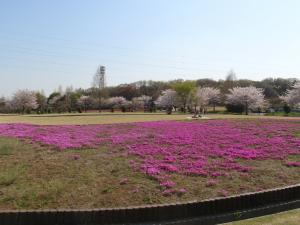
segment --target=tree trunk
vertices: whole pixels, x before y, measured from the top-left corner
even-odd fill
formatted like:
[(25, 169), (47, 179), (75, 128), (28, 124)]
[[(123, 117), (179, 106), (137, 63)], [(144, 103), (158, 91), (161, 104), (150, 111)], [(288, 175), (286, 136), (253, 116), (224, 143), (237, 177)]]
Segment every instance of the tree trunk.
[(101, 95), (98, 100), (98, 111), (101, 112)]
[(101, 91), (99, 86), (98, 100), (98, 111), (101, 112)]
[(174, 107), (171, 106), (167, 108), (167, 114), (170, 115), (172, 114), (172, 108)]

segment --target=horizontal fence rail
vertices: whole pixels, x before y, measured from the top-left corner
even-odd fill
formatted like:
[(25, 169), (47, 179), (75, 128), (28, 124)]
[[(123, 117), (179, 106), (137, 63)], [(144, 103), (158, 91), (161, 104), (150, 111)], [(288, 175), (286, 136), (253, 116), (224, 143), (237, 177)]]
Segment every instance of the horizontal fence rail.
[(75, 210), (71, 209), (47, 210), (14, 210), (0, 211), (0, 225), (80, 225), (127, 224), (180, 224), (185, 225), (214, 224), (252, 217), (264, 215), (296, 208), (300, 208), (300, 184), (291, 186), (252, 193), (243, 194), (229, 197), (212, 199), (200, 201), (194, 201), (183, 203), (178, 203), (162, 205), (155, 205), (135, 207), (121, 208), (91, 209)]

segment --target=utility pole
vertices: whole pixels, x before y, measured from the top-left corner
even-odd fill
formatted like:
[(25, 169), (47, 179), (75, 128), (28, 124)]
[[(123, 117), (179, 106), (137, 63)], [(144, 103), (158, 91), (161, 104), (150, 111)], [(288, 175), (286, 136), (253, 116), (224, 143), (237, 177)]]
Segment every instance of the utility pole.
[(106, 71), (105, 66), (99, 66), (98, 70), (99, 70), (100, 77), (99, 82), (99, 87), (100, 89), (104, 89), (106, 85), (106, 81), (105, 72)]

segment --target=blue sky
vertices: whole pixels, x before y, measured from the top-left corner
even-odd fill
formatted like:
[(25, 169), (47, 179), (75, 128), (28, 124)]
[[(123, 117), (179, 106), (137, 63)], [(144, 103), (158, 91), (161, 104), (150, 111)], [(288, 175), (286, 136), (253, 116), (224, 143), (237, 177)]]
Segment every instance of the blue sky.
[(8, 96), (18, 89), (44, 90), (49, 93), (60, 85), (86, 88), (90, 86), (94, 72), (99, 64), (107, 66), (107, 84), (113, 85), (141, 80), (169, 80), (178, 78), (189, 79), (212, 78), (222, 80), (230, 69), (234, 69), (238, 78), (260, 80), (267, 77), (291, 77), (300, 78), (300, 1), (278, 0), (174, 0), (86, 0), (47, 0), (8, 1), (2, 0), (0, 6), (0, 95)]

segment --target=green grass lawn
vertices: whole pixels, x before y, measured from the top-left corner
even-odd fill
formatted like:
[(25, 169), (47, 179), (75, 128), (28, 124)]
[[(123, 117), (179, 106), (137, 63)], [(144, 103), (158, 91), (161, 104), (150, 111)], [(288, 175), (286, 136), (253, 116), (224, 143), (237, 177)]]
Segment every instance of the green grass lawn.
[(295, 209), (297, 210), (293, 210), (276, 214), (269, 215), (261, 217), (259, 217), (251, 219), (243, 220), (235, 222), (223, 224), (224, 225), (299, 225), (300, 223), (300, 209)]
[(287, 114), (284, 112), (275, 112), (273, 113), (269, 113), (266, 115), (270, 116), (274, 116), (289, 117), (300, 117), (300, 112), (291, 112)]
[[(0, 115), (0, 123), (24, 123), (44, 125), (52, 125), (75, 124), (100, 124), (123, 123), (137, 122), (150, 121), (173, 120), (185, 120), (192, 115), (186, 114), (179, 114), (175, 113), (171, 115), (167, 115), (163, 113), (98, 113), (84, 113), (80, 114), (76, 113), (77, 114), (61, 114), (25, 115)], [(207, 114), (206, 117), (213, 119), (232, 119), (237, 118), (242, 119), (247, 118), (286, 119), (295, 120), (300, 119), (295, 117), (284, 117), (262, 116), (252, 115), (248, 116), (244, 115), (218, 114)]]
[(182, 120), (189, 116), (188, 115), (180, 114), (176, 114), (170, 115), (162, 114), (154, 113), (156, 114), (138, 113), (123, 113), (125, 114), (117, 113), (88, 113), (84, 114), (56, 114), (34, 115), (18, 115), (4, 116), (0, 116), (0, 123), (25, 123), (47, 125), (51, 125), (74, 124), (100, 124), (123, 123), (137, 122), (148, 121), (171, 120)]

